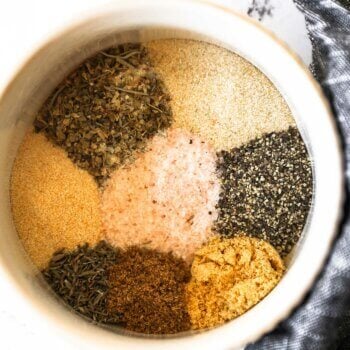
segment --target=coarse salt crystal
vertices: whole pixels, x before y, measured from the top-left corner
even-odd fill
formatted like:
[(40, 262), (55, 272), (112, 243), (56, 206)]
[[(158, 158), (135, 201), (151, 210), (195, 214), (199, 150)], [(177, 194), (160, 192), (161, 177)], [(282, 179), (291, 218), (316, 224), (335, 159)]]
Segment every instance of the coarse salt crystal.
[(132, 245), (142, 245), (165, 252), (172, 252), (188, 261), (192, 258), (195, 250), (199, 247), (212, 235), (211, 230), (212, 223), (217, 217), (216, 205), (219, 197), (220, 186), (215, 171), (216, 154), (210, 146), (199, 138), (181, 129), (171, 129), (167, 132), (166, 137), (158, 135), (151, 140), (148, 151), (140, 155), (133, 165), (116, 170), (108, 181), (102, 197), (102, 209), (104, 226), (107, 240), (112, 244), (123, 248)]

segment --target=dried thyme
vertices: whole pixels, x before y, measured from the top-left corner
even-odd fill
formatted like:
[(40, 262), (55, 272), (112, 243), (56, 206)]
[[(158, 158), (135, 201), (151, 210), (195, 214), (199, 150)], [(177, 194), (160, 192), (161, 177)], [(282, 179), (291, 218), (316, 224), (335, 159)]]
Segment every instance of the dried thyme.
[(312, 173), (311, 166), (307, 151), (299, 132), (296, 128), (289, 128), (288, 131), (278, 133), (274, 132), (254, 140), (242, 147), (219, 153), (218, 170), (221, 181), (221, 192), (218, 204), (219, 215), (215, 225), (215, 231), (224, 236), (231, 236), (243, 232), (247, 234), (270, 242), (282, 256), (287, 255), (298, 240), (304, 226), (310, 207), (312, 195)]
[(154, 135), (158, 130), (166, 128), (171, 124), (171, 111), (169, 105), (169, 97), (163, 84), (151, 66), (145, 48), (138, 44), (125, 44), (99, 53), (87, 60), (63, 81), (48, 99), (39, 113), (34, 123), (36, 131), (44, 131), (48, 138), (64, 148), (72, 160), (80, 167), (89, 171), (101, 185), (114, 169), (132, 157), (134, 151), (143, 147), (146, 140)]
[(91, 249), (87, 244), (80, 246), (72, 252), (64, 250), (57, 251), (53, 256), (47, 268), (42, 271), (44, 277), (55, 293), (78, 313), (92, 320), (97, 323), (114, 324), (121, 324), (120, 314), (109, 312), (107, 308), (107, 296), (109, 288), (107, 269), (118, 261), (119, 252), (103, 241)]

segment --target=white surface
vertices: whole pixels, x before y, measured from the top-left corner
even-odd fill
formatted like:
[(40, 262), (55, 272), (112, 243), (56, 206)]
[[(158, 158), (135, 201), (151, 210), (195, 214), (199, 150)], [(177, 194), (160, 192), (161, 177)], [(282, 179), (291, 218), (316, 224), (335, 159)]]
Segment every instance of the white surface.
[[(37, 47), (44, 38), (80, 13), (94, 7), (98, 4), (110, 2), (103, 0), (62, 0), (55, 2), (40, 0), (13, 0), (0, 2), (0, 43), (1, 47), (0, 64), (0, 88), (11, 75), (32, 47)], [(5, 350), (26, 347), (30, 349), (44, 349), (48, 347), (52, 349), (77, 349), (76, 345), (65, 343), (53, 331), (49, 333), (41, 331), (32, 326), (28, 320), (25, 322), (17, 317), (21, 305), (13, 305), (10, 292), (4, 285), (0, 285), (0, 311), (1, 349)], [(306, 63), (310, 62), (311, 53), (310, 44), (307, 38), (302, 16), (297, 11), (290, 0), (272, 0), (270, 4), (274, 6), (272, 18), (266, 17), (263, 22), (289, 44), (303, 59)], [(245, 13), (251, 1), (247, 0), (217, 0), (216, 2), (223, 5), (238, 9)]]

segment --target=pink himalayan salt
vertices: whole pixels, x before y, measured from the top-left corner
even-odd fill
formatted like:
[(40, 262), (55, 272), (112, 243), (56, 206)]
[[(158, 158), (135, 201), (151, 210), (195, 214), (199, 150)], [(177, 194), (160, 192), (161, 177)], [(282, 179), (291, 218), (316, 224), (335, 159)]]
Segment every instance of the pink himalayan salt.
[(142, 245), (165, 252), (171, 252), (190, 262), (196, 249), (202, 245), (212, 235), (211, 230), (212, 223), (217, 217), (215, 206), (218, 200), (220, 187), (215, 171), (216, 154), (211, 147), (196, 136), (180, 129), (169, 129), (166, 136), (156, 135), (150, 143), (147, 152), (141, 154), (131, 166), (116, 170), (107, 183), (102, 198), (102, 210), (104, 227), (106, 232), (106, 239), (113, 245), (124, 248), (131, 245)]

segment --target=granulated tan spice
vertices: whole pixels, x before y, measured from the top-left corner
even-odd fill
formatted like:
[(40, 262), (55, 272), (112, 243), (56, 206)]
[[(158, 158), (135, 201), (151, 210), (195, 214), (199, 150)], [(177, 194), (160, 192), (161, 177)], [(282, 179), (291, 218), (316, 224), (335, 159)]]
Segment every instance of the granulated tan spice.
[(215, 238), (196, 252), (193, 264), (191, 269), (192, 277), (187, 287), (188, 309), (191, 319), (193, 329), (199, 329), (217, 326), (242, 314), (260, 301), (274, 288), (281, 278), (284, 271), (284, 265), (276, 250), (265, 241), (241, 236), (230, 239), (223, 239)]
[(259, 70), (243, 58), (229, 51), (211, 44), (197, 41), (173, 39), (152, 41), (146, 45), (155, 69), (165, 82), (172, 99), (170, 103), (172, 109), (175, 126), (187, 128), (192, 132), (199, 134), (204, 140), (211, 142), (217, 150), (228, 150), (234, 147), (238, 147), (250, 140), (269, 132), (285, 130), (294, 123), (291, 112), (285, 101), (269, 79)]
[(129, 167), (116, 170), (106, 184), (106, 188), (102, 197), (102, 205), (103, 221), (107, 239), (112, 245), (124, 248), (131, 245), (142, 245), (165, 252), (172, 252), (190, 262), (194, 252), (212, 235), (211, 227), (213, 222), (217, 217), (216, 205), (219, 197), (220, 187), (216, 173), (216, 155), (212, 148), (198, 137), (183, 130), (175, 129), (169, 129), (165, 136), (158, 135), (150, 142), (148, 151), (140, 155), (138, 159)]
[(108, 306), (111, 313), (117, 313), (126, 329), (142, 333), (153, 334), (170, 334), (190, 330), (190, 320), (187, 310), (185, 294), (185, 283), (189, 281), (190, 275), (189, 267), (182, 259), (176, 258), (171, 254), (167, 254), (148, 249), (136, 247), (130, 247), (119, 256), (118, 261), (110, 270), (109, 281), (111, 288), (108, 295)]
[(101, 218), (99, 208), (99, 194), (96, 182), (86, 171), (77, 168), (62, 149), (54, 146), (48, 141), (44, 135), (29, 132), (20, 147), (13, 168), (11, 182), (11, 197), (13, 217), (16, 228), (26, 250), (33, 261), (40, 269), (44, 268), (55, 251), (61, 248), (73, 249), (79, 244), (85, 242), (95, 244), (101, 237)]

